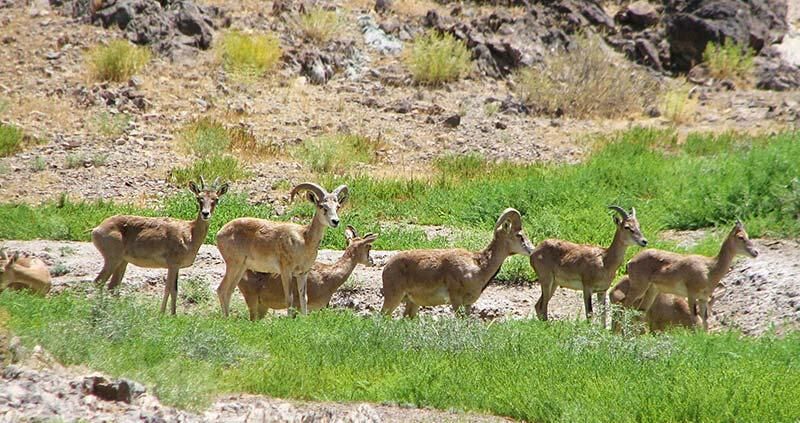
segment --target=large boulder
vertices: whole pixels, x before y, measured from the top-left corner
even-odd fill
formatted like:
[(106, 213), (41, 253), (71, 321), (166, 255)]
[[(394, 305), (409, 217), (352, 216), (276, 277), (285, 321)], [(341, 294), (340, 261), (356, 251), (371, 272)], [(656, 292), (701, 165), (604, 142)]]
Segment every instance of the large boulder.
[(702, 61), (702, 53), (709, 42), (721, 44), (727, 39), (731, 39), (739, 44), (746, 45), (758, 52), (767, 44), (780, 39), (786, 31), (786, 18), (787, 5), (785, 0), (691, 0), (687, 3), (673, 4), (667, 10), (674, 9), (676, 13), (669, 17), (666, 27), (666, 33), (670, 46), (671, 64), (675, 70), (686, 71)]
[(615, 15), (615, 19), (623, 25), (628, 25), (638, 30), (655, 25), (659, 20), (659, 13), (655, 6), (645, 1), (640, 0), (630, 4), (623, 8)]

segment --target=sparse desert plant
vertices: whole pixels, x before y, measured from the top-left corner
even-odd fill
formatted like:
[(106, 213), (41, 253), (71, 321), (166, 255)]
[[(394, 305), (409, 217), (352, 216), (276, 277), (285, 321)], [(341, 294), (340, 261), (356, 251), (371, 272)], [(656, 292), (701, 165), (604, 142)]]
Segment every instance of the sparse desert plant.
[(644, 72), (634, 68), (620, 59), (607, 48), (598, 36), (583, 34), (575, 38), (574, 46), (566, 51), (546, 56), (543, 65), (524, 69), (517, 74), (517, 91), (525, 103), (534, 110), (551, 115), (565, 115), (578, 118), (600, 117), (605, 118), (617, 118), (640, 113), (648, 106), (655, 102), (660, 91), (658, 81)]
[(472, 65), (469, 51), (464, 43), (450, 34), (441, 34), (434, 31), (430, 31), (416, 38), (405, 57), (405, 62), (415, 81), (424, 85), (439, 85), (460, 79), (471, 70)]
[(90, 157), (82, 153), (70, 154), (65, 158), (65, 168), (70, 169), (80, 168), (86, 166), (101, 167), (107, 165), (107, 155), (101, 153)]
[(318, 43), (326, 43), (342, 28), (342, 22), (339, 16), (335, 11), (331, 11), (320, 8), (314, 8), (302, 14), (298, 17), (298, 26), (304, 36)]
[(89, 66), (92, 78), (96, 80), (120, 82), (125, 81), (138, 72), (149, 62), (151, 55), (150, 50), (145, 47), (136, 46), (126, 40), (113, 40), (108, 45), (102, 46), (97, 46), (90, 50), (88, 57)]
[(245, 153), (251, 157), (275, 156), (279, 150), (273, 145), (259, 143), (251, 131), (241, 126), (227, 126), (213, 118), (203, 117), (190, 123), (183, 128), (178, 137), (181, 148), (185, 151), (197, 157), (205, 158), (226, 153)]
[(115, 138), (121, 136), (125, 131), (130, 121), (130, 116), (125, 113), (112, 114), (108, 112), (101, 112), (93, 117), (92, 123), (95, 130), (102, 135), (108, 138)]
[(211, 304), (213, 295), (207, 280), (201, 277), (192, 277), (194, 278), (189, 278), (182, 282), (179, 294), (182, 301), (188, 304), (192, 304), (202, 306)]
[(50, 270), (50, 272), (53, 277), (57, 277), (65, 275), (69, 273), (70, 271), (69, 267), (67, 266), (63, 263), (59, 262), (54, 265)]
[(234, 181), (249, 178), (251, 174), (236, 158), (228, 155), (213, 155), (206, 158), (199, 159), (187, 166), (181, 167), (176, 167), (170, 170), (168, 180), (177, 185), (182, 186), (193, 180), (199, 180), (201, 176), (210, 180), (218, 177), (222, 180), (229, 181)]
[(691, 86), (685, 81), (681, 81), (674, 84), (663, 92), (661, 96), (660, 108), (663, 116), (674, 124), (683, 124), (691, 122), (694, 118), (698, 102), (696, 97), (691, 97), (690, 92)]
[(22, 146), (24, 138), (24, 132), (16, 126), (0, 122), (0, 157), (4, 157), (12, 155), (22, 150)]
[(39, 172), (45, 170), (47, 164), (43, 157), (39, 156), (37, 156), (32, 159), (31, 165), (31, 169), (35, 172)]
[(319, 173), (342, 172), (355, 163), (372, 163), (376, 158), (376, 152), (382, 145), (382, 139), (350, 134), (330, 134), (308, 139), (293, 150), (292, 155), (297, 159), (303, 162), (313, 171)]
[(497, 114), (500, 110), (501, 105), (500, 103), (496, 101), (491, 101), (493, 102), (486, 103), (484, 107), (484, 112), (487, 117), (492, 117)]
[(245, 78), (261, 76), (274, 68), (282, 55), (282, 50), (278, 39), (272, 35), (250, 35), (235, 31), (231, 31), (224, 35), (219, 47), (219, 56), (226, 71)]
[(723, 44), (721, 45), (710, 42), (707, 44), (703, 53), (703, 60), (706, 65), (711, 76), (717, 79), (731, 79), (744, 83), (748, 83), (752, 75), (753, 67), (753, 60), (755, 53), (752, 49), (745, 45), (740, 45), (730, 38), (726, 38)]

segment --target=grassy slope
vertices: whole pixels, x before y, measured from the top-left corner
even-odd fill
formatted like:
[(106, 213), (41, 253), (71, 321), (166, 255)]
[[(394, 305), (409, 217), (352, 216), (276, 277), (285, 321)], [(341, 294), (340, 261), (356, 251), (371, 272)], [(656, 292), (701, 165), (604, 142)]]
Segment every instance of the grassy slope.
[(19, 293), (0, 293), (0, 308), (10, 312), (9, 327), (29, 344), (35, 340), (66, 363), (83, 363), (99, 370), (145, 381), (166, 403), (200, 408), (218, 393), (242, 391), (284, 397), (323, 400), (393, 402), (448, 409), (478, 410), (534, 421), (794, 421), (800, 417), (800, 338), (798, 332), (782, 339), (771, 337), (745, 338), (733, 333), (711, 335), (676, 332), (668, 335), (625, 338), (580, 322), (513, 321), (486, 325), (476, 321), (458, 319), (399, 321), (357, 317), (346, 311), (327, 311), (299, 319), (271, 318), (255, 325), (243, 319), (220, 319), (215, 312), (162, 318), (135, 297), (94, 301), (83, 296), (63, 294), (44, 300)]
[[(351, 190), (351, 203), (342, 212), (343, 220), (361, 230), (382, 233), (375, 246), (380, 249), (400, 249), (450, 246), (445, 238), (428, 239), (422, 229), (379, 225), (393, 222), (448, 226), (454, 230), (458, 245), (477, 249), (486, 244), (496, 217), (505, 207), (515, 207), (523, 213), (526, 231), (534, 241), (550, 237), (602, 244), (609, 243), (614, 230), (605, 207), (610, 203), (636, 207), (643, 230), (656, 247), (672, 247), (656, 239), (659, 231), (666, 229), (690, 229), (729, 224), (737, 217), (745, 219), (750, 235), (788, 237), (800, 236), (800, 144), (800, 132), (753, 138), (730, 135), (694, 135), (678, 146), (673, 132), (635, 128), (603, 142), (586, 162), (576, 165), (536, 165), (488, 164), (474, 157), (446, 158), (437, 163), (440, 171), (436, 176), (407, 180), (377, 180), (367, 176), (319, 177), (325, 187), (347, 182)], [(161, 209), (141, 209), (109, 203), (76, 203), (67, 201), (39, 206), (0, 204), (0, 239), (28, 239), (35, 238), (89, 240), (89, 230), (107, 216), (120, 212), (192, 218), (196, 208), (189, 193), (167, 199)], [(212, 243), (215, 232), (226, 222), (238, 216), (308, 220), (314, 208), (307, 203), (297, 203), (286, 215), (276, 216), (269, 208), (248, 205), (245, 196), (229, 195), (218, 208), (207, 241)], [(507, 279), (531, 278), (527, 265), (520, 256), (507, 263), (499, 277)], [(328, 230), (322, 248), (342, 248), (344, 241), (342, 230)], [(716, 239), (697, 248), (699, 252), (713, 254)]]

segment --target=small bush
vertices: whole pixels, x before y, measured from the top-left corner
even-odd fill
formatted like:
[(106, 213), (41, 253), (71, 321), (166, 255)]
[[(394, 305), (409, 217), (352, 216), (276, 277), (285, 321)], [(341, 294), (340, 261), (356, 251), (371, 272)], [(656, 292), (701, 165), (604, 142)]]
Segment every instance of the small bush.
[(212, 292), (209, 288), (208, 282), (203, 278), (190, 278), (180, 283), (179, 290), (179, 296), (183, 303), (201, 306), (212, 304)]
[(319, 43), (324, 43), (328, 41), (340, 30), (342, 26), (340, 18), (335, 11), (329, 11), (319, 8), (315, 8), (299, 16), (298, 25), (304, 36)]
[(217, 177), (225, 181), (234, 181), (244, 179), (251, 176), (251, 172), (245, 169), (235, 157), (217, 155), (206, 158), (200, 159), (185, 167), (177, 167), (172, 169), (168, 177), (169, 181), (177, 185), (182, 186), (186, 184), (190, 181), (195, 181), (199, 180), (201, 175), (207, 180), (212, 180)]
[(466, 179), (470, 179), (485, 174), (488, 167), (488, 162), (479, 154), (473, 153), (462, 155), (451, 154), (439, 157), (434, 162), (434, 167), (445, 176), (452, 176)]
[(22, 130), (13, 125), (0, 122), (0, 157), (4, 157), (9, 156), (21, 151), (24, 138), (24, 134)]
[(434, 31), (430, 31), (415, 40), (405, 59), (406, 64), (416, 82), (426, 85), (439, 85), (460, 79), (470, 71), (472, 66), (470, 58), (470, 53), (464, 43), (449, 34), (440, 34)]
[(562, 114), (578, 118), (598, 117), (607, 118), (623, 117), (640, 113), (649, 105), (653, 104), (659, 92), (659, 84), (655, 79), (619, 60), (605, 47), (602, 40), (596, 36), (583, 35), (576, 37), (574, 49), (545, 57), (543, 66), (524, 69), (518, 75), (517, 92), (533, 110), (557, 116)]
[(95, 130), (102, 135), (108, 138), (116, 138), (124, 134), (130, 122), (130, 116), (125, 113), (112, 114), (107, 112), (103, 112), (94, 116), (92, 123)]
[(283, 52), (277, 38), (271, 35), (249, 35), (234, 31), (223, 36), (219, 52), (225, 70), (243, 77), (257, 77), (261, 76), (275, 67)]
[(97, 80), (120, 82), (125, 81), (142, 69), (150, 61), (151, 53), (147, 48), (136, 46), (125, 40), (114, 40), (106, 46), (98, 46), (92, 49), (89, 53), (89, 65), (92, 77)]
[(335, 172), (340, 173), (344, 171), (355, 163), (369, 163), (375, 161), (375, 153), (380, 147), (382, 143), (379, 139), (374, 139), (358, 135), (346, 134), (335, 134), (333, 135), (326, 135), (306, 140), (293, 151), (293, 156), (307, 165), (313, 171), (319, 173)]
[(84, 154), (69, 154), (65, 160), (65, 168), (70, 169), (80, 168), (86, 166), (101, 167), (106, 165), (107, 161), (107, 154), (99, 154), (89, 157)]
[(249, 156), (259, 157), (278, 154), (276, 146), (259, 143), (251, 131), (241, 126), (228, 127), (221, 122), (211, 118), (204, 117), (190, 123), (183, 129), (178, 138), (181, 146), (185, 151), (198, 157), (204, 158), (229, 152), (244, 153)]
[(755, 53), (752, 49), (744, 45), (738, 44), (730, 38), (726, 38), (722, 45), (715, 44), (711, 42), (707, 44), (703, 54), (703, 59), (708, 68), (710, 75), (717, 79), (731, 79), (746, 83), (750, 80), (753, 68), (753, 60)]
[(660, 109), (664, 117), (674, 124), (684, 124), (693, 121), (696, 109), (698, 103), (696, 98), (690, 98), (689, 93), (691, 88), (689, 84), (684, 81), (676, 84), (672, 87), (664, 91), (662, 95)]
[(31, 168), (34, 172), (38, 172), (42, 171), (46, 169), (47, 163), (44, 158), (40, 156), (36, 156), (36, 157), (32, 159)]

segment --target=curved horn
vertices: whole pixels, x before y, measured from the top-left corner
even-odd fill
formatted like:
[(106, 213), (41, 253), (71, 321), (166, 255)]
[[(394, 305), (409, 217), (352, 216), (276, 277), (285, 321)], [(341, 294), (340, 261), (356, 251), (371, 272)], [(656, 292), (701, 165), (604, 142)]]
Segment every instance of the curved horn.
[(503, 212), (498, 219), (495, 226), (496, 231), (506, 220), (510, 219), (514, 219), (514, 222), (521, 225), (521, 214), (516, 209), (512, 208), (506, 208)]
[(620, 214), (623, 219), (627, 219), (629, 218), (629, 214), (621, 207), (616, 205), (609, 205), (608, 208), (615, 211)]
[(323, 200), (327, 193), (324, 188), (314, 183), (309, 182), (305, 182), (297, 185), (291, 190), (290, 195), (290, 201), (294, 199), (295, 195), (303, 191), (310, 191), (316, 195), (318, 201)]

